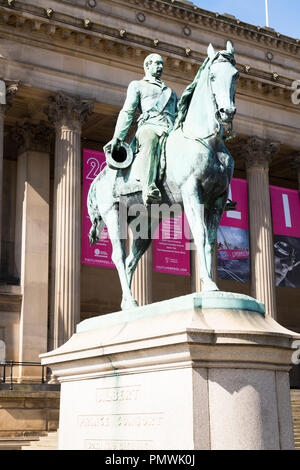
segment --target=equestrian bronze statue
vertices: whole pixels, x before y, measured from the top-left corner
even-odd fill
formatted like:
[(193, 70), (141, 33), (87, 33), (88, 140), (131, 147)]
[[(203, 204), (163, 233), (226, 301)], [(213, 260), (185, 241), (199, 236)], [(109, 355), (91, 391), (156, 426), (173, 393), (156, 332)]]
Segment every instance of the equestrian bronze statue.
[[(207, 51), (208, 55), (193, 81), (186, 89), (178, 103), (176, 93), (162, 82), (163, 60), (158, 54), (152, 54), (145, 59), (145, 77), (139, 81), (134, 81), (129, 84), (126, 101), (119, 115), (113, 138), (104, 148), (108, 164), (91, 185), (87, 203), (92, 225), (89, 236), (91, 245), (98, 240), (106, 224), (113, 248), (112, 258), (117, 268), (122, 288), (122, 310), (138, 306), (131, 293), (132, 276), (139, 260), (151, 244), (154, 231), (160, 221), (152, 215), (151, 207), (158, 204), (179, 205), (186, 215), (197, 250), (203, 292), (219, 290), (212, 278), (212, 261), (219, 224), (228, 199), (228, 189), (233, 175), (234, 161), (225, 145), (225, 129), (231, 128), (236, 109), (234, 99), (239, 73), (235, 66), (233, 45), (228, 40), (226, 50), (216, 52), (210, 43)], [(136, 205), (145, 207), (147, 216), (145, 222), (149, 236), (134, 236), (130, 252), (126, 259), (124, 236), (121, 232), (120, 215), (120, 201), (125, 197), (128, 210), (127, 221), (130, 227), (141, 214), (129, 210)], [(140, 112), (135, 137), (130, 145), (124, 142), (137, 110)]]

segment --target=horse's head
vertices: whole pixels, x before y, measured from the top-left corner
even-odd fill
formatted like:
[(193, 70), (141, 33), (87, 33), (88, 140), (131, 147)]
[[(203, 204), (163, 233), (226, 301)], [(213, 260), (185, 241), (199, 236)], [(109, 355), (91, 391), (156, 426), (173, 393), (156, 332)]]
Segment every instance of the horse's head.
[(217, 117), (220, 123), (227, 124), (231, 123), (236, 112), (235, 99), (236, 83), (239, 76), (239, 71), (235, 68), (234, 49), (232, 43), (227, 40), (227, 50), (216, 52), (211, 44), (209, 46), (207, 51), (209, 60), (209, 79), (212, 92), (216, 103), (217, 111)]

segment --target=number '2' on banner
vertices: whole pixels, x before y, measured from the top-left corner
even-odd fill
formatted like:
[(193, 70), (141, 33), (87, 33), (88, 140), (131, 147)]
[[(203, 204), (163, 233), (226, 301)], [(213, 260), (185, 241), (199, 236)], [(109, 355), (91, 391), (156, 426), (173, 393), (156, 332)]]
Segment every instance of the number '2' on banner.
[(101, 266), (103, 267), (116, 268), (111, 258), (112, 252), (112, 246), (107, 231), (106, 226), (102, 232), (101, 239), (91, 247), (89, 241), (89, 233), (91, 226), (91, 221), (88, 213), (87, 204), (87, 198), (90, 186), (95, 178), (104, 168), (106, 165), (105, 153), (88, 149), (83, 149), (83, 189), (82, 193), (83, 197), (82, 210), (82, 232), (81, 255), (81, 263), (86, 265)]

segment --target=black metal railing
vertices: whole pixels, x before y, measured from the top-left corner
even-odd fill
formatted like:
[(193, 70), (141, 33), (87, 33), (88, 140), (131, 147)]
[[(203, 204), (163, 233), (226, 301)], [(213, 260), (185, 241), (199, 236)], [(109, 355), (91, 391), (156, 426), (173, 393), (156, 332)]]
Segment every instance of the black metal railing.
[(5, 361), (0, 361), (0, 368), (2, 368), (2, 378), (0, 375), (0, 384), (9, 384), (9, 390), (13, 390), (14, 381), (14, 377), (13, 372), (14, 367), (37, 367), (41, 368), (41, 377), (40, 381), (37, 382), (45, 385), (46, 381), (45, 372), (47, 370), (47, 366), (42, 365), (41, 363), (33, 362), (27, 362)]

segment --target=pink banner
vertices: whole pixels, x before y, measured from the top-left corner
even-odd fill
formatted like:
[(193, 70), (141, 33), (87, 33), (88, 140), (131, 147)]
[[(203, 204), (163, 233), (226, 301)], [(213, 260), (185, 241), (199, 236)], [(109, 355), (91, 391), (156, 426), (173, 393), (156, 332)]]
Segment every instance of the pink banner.
[(190, 259), (189, 240), (186, 234), (189, 230), (185, 216), (181, 215), (172, 219), (164, 219), (161, 223), (157, 233), (154, 235), (153, 246), (153, 271), (155, 272), (168, 273), (180, 275), (190, 275)]
[(93, 150), (85, 149), (83, 151), (83, 191), (82, 214), (82, 233), (81, 256), (81, 263), (87, 265), (100, 266), (104, 267), (115, 268), (115, 266), (111, 259), (112, 249), (111, 243), (109, 239), (106, 226), (102, 233), (101, 238), (98, 242), (91, 247), (89, 243), (89, 239), (88, 235), (91, 227), (91, 222), (87, 208), (87, 197), (90, 186), (96, 176), (102, 171), (106, 164), (105, 153)]
[(275, 186), (270, 186), (270, 193), (272, 210), (273, 226), (274, 235), (283, 235), (300, 238), (300, 204), (298, 191)]
[(229, 192), (229, 199), (237, 202), (236, 210), (224, 212), (220, 224), (222, 226), (234, 227), (246, 230), (248, 230), (248, 209), (247, 188), (247, 184), (246, 180), (235, 178), (233, 178), (230, 185)]
[(250, 260), (249, 243), (248, 218), (247, 181), (241, 179), (233, 178), (229, 190), (229, 199), (237, 202), (236, 210), (224, 212), (218, 231), (218, 275), (219, 279), (230, 280), (241, 282), (248, 282), (250, 279)]

